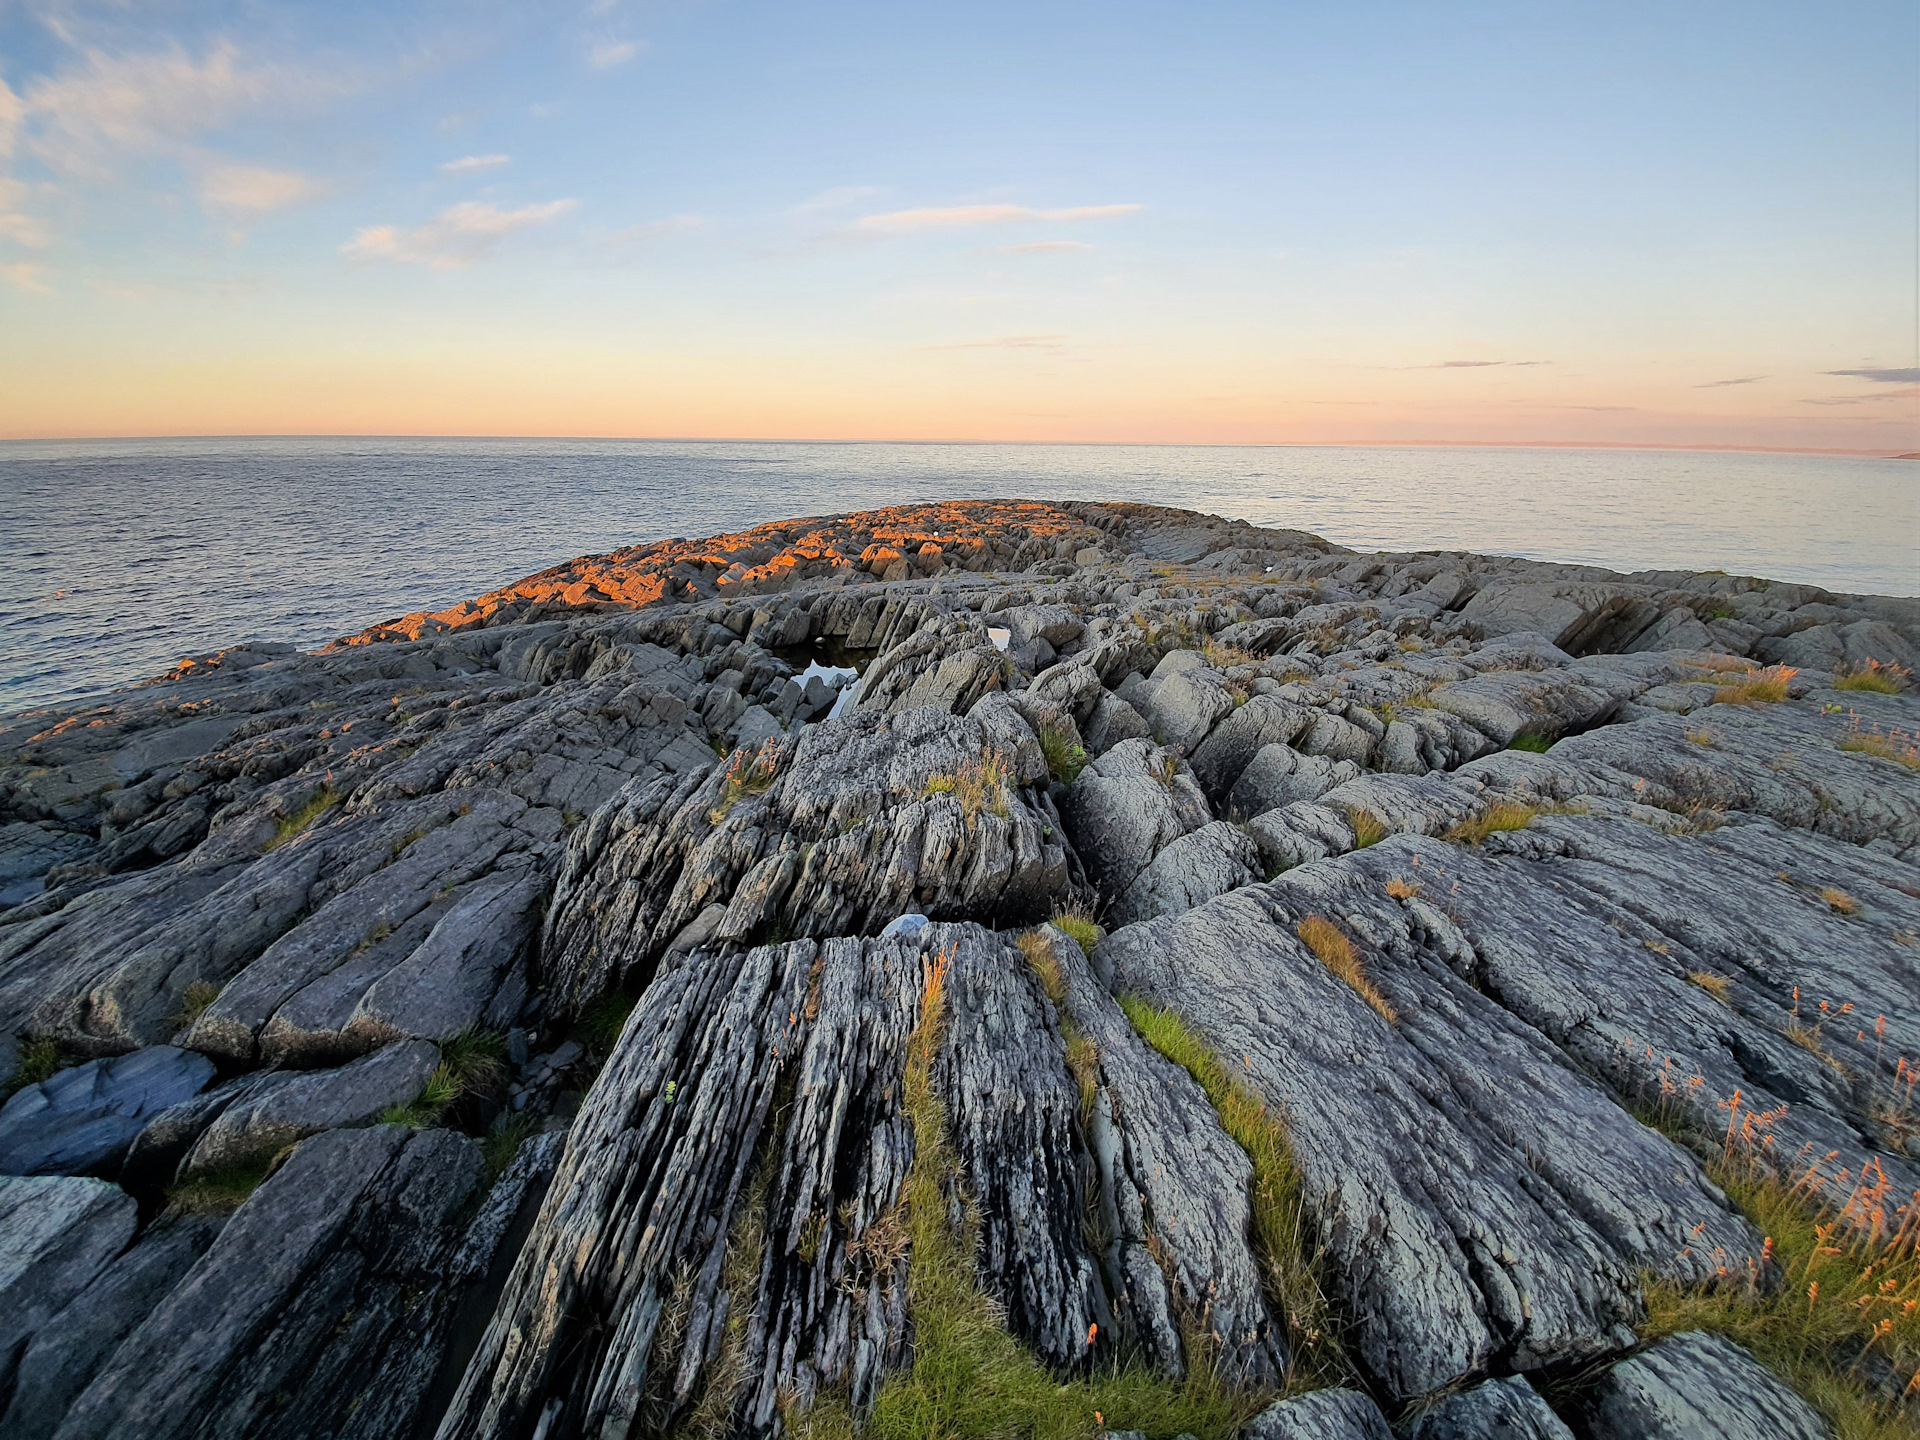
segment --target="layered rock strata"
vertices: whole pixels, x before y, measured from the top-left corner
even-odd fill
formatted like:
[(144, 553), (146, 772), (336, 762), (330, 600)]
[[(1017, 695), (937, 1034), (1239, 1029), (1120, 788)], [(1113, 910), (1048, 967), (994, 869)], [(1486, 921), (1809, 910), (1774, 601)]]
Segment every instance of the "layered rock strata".
[[(952, 1161), (946, 1201), (997, 1321), (1065, 1385), (1138, 1364), (1172, 1384), (1201, 1366), (1245, 1399), (1249, 1436), (1822, 1434), (1825, 1421), (1740, 1349), (1703, 1331), (1642, 1346), (1643, 1285), (1778, 1284), (1764, 1237), (1706, 1175), (1699, 1154), (1736, 1147), (1835, 1202), (1864, 1182), (1893, 1215), (1919, 1190), (1920, 702), (1909, 691), (1920, 603), (1712, 574), (1611, 572), (1455, 553), (1357, 555), (1305, 534), (1143, 506), (997, 501), (821, 517), (579, 560), (449, 610), (393, 620), (307, 656), (264, 642), (218, 651), (94, 705), (0, 720), (0, 1064), (17, 1082), (0, 1115), (0, 1436), (784, 1434), (822, 1406), (857, 1423), (920, 1361), (907, 1190), (931, 1113)], [(1335, 1387), (1260, 1405), (1302, 1378), (1241, 1124), (1259, 1106), (1286, 1138), (1301, 1220), (1343, 1342)], [(1896, 1396), (1920, 1360), (1903, 1334), (1833, 1360)], [(1119, 998), (1176, 1014), (1194, 1075), (1138, 1034)], [(906, 1080), (938, 996), (926, 1105), (910, 1114)]]

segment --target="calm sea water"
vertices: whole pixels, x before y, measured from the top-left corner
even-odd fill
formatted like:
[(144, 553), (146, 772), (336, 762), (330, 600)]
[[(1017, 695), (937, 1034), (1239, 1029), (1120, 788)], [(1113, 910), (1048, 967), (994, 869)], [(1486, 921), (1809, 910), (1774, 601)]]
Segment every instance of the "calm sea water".
[(184, 655), (255, 637), (311, 646), (410, 610), (447, 605), (573, 557), (653, 538), (706, 535), (776, 518), (938, 498), (1015, 496), (1149, 501), (1304, 529), (1358, 549), (1465, 549), (1613, 566), (1717, 568), (1859, 592), (1920, 594), (1920, 464), (1888, 460), (1733, 453), (1484, 449), (1234, 448), (477, 440), (228, 439), (0, 443), (0, 712), (92, 693), (155, 675)]

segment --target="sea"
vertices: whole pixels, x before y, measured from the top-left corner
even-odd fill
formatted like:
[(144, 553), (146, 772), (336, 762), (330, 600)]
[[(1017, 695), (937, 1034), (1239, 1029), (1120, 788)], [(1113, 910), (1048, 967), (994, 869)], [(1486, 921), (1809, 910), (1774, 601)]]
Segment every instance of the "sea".
[(569, 559), (655, 538), (705, 536), (775, 519), (945, 498), (1141, 500), (1309, 531), (1356, 550), (1469, 550), (1612, 567), (1718, 569), (1858, 593), (1920, 595), (1920, 462), (1777, 453), (1507, 448), (1254, 447), (347, 438), (0, 441), (0, 713), (74, 701), (154, 676), (186, 656), (257, 638), (310, 648), (408, 611), (443, 607)]

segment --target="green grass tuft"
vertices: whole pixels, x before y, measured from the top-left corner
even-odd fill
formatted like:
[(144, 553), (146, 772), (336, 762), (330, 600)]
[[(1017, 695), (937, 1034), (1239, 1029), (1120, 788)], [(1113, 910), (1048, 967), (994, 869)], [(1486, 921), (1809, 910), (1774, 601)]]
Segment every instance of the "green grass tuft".
[(50, 1037), (24, 1040), (19, 1046), (15, 1071), (0, 1088), (0, 1100), (7, 1098), (26, 1086), (42, 1083), (66, 1065), (55, 1042)]
[(1039, 743), (1049, 771), (1055, 780), (1070, 784), (1078, 778), (1089, 762), (1089, 758), (1083, 746), (1076, 741), (1071, 730), (1063, 724), (1049, 723), (1041, 726), (1038, 733)]
[(1078, 943), (1085, 954), (1091, 957), (1093, 950), (1102, 937), (1101, 929), (1090, 913), (1079, 906), (1057, 909), (1049, 922)]
[(216, 1214), (229, 1213), (238, 1208), (277, 1168), (291, 1150), (291, 1145), (268, 1161), (226, 1167), (202, 1173), (168, 1188), (166, 1192), (166, 1212), (177, 1215)]
[(1886, 694), (1900, 694), (1911, 682), (1911, 673), (1899, 666), (1867, 660), (1862, 665), (1836, 673), (1832, 688), (1839, 690)]
[(1369, 848), (1388, 837), (1389, 831), (1385, 823), (1371, 812), (1361, 808), (1349, 808), (1345, 813), (1355, 838), (1355, 849)]
[(1534, 734), (1523, 734), (1515, 737), (1507, 748), (1513, 750), (1544, 754), (1550, 749), (1553, 741), (1544, 735)]
[(1485, 814), (1475, 819), (1461, 821), (1445, 832), (1441, 838), (1448, 841), (1471, 845), (1480, 845), (1493, 833), (1523, 829), (1543, 811), (1542, 807), (1519, 802), (1503, 801), (1493, 804)]
[(627, 1020), (637, 1003), (637, 997), (615, 991), (601, 995), (584, 1007), (573, 1026), (573, 1036), (590, 1054), (604, 1058), (610, 1055), (620, 1036)]
[(406, 1105), (389, 1106), (381, 1115), (381, 1123), (404, 1123), (423, 1129), (441, 1124), (455, 1107), (467, 1097), (499, 1092), (505, 1086), (505, 1037), (496, 1032), (469, 1028), (439, 1043), (441, 1058), (418, 1096)]
[(1125, 994), (1118, 1000), (1136, 1030), (1161, 1054), (1186, 1070), (1207, 1094), (1228, 1134), (1246, 1151), (1253, 1165), (1251, 1200), (1254, 1249), (1262, 1264), (1272, 1310), (1285, 1319), (1294, 1366), (1287, 1385), (1290, 1393), (1318, 1388), (1350, 1378), (1334, 1313), (1322, 1282), (1322, 1254), (1308, 1248), (1310, 1227), (1304, 1207), (1300, 1177), (1282, 1124), (1268, 1109), (1264, 1101), (1230, 1072), (1224, 1062), (1173, 1010), (1156, 1007), (1137, 995)]
[(295, 838), (309, 828), (329, 809), (340, 802), (341, 797), (329, 787), (322, 787), (302, 806), (280, 818), (274, 835), (264, 847), (264, 851), (271, 851)]
[(537, 1133), (538, 1125), (534, 1118), (524, 1112), (518, 1113), (508, 1111), (502, 1113), (494, 1122), (482, 1144), (483, 1153), (490, 1179), (498, 1179), (511, 1164), (523, 1144)]

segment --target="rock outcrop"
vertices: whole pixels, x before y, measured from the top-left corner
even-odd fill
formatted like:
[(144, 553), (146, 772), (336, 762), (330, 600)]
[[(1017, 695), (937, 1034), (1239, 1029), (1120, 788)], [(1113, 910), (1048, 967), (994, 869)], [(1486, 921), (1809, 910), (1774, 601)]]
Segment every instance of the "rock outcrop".
[[(1145, 506), (999, 501), (818, 517), (580, 559), (448, 610), (393, 619), (310, 655), (262, 642), (211, 653), (89, 706), (0, 719), (0, 1211), (0, 1437), (130, 1437), (793, 1435), (933, 1402), (956, 1331), (929, 1307), (959, 1286), (971, 1326), (1034, 1377), (993, 1423), (1020, 1431), (1024, 1404), (1084, 1405), (1067, 1429), (1190, 1423), (1223, 1437), (1826, 1435), (1832, 1419), (1729, 1339), (1649, 1315), (1647, 1297), (1732, 1286), (1755, 1303), (1789, 1280), (1771, 1238), (1714, 1179), (1736, 1160), (1860, 1244), (1920, 1220), (1920, 1130), (1912, 1120), (1920, 993), (1920, 604), (1709, 573), (1627, 574), (1458, 553), (1358, 556), (1309, 535)], [(1915, 1424), (1920, 1340), (1904, 1311), (1871, 1339), (1858, 1323), (1808, 1362), (1889, 1422)], [(961, 1275), (924, 1273), (926, 1235), (956, 1239)]]

